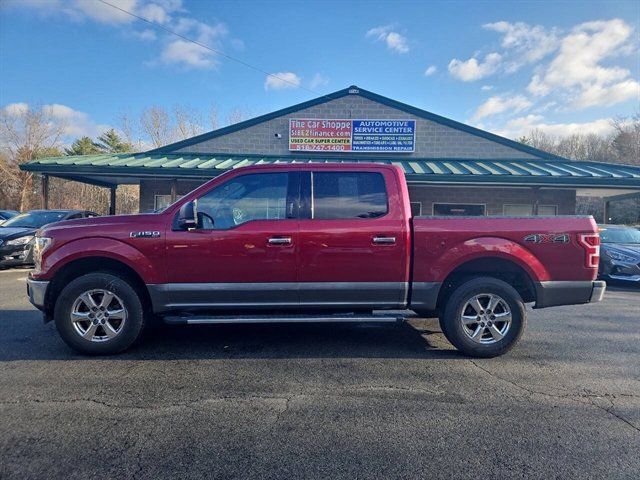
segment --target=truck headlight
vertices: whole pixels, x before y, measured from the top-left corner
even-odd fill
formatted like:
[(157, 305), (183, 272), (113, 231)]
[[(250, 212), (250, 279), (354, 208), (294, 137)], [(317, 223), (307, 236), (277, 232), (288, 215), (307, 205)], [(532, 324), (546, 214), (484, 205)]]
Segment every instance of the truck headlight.
[(25, 245), (32, 241), (35, 237), (32, 235), (27, 235), (29, 236), (20, 237), (6, 242), (6, 245), (14, 245), (12, 246), (21, 245)]
[(628, 255), (622, 253), (614, 250), (610, 250), (606, 251), (606, 253), (611, 259), (622, 262), (627, 263), (633, 263), (637, 261), (637, 259)]
[(42, 255), (44, 251), (51, 243), (52, 239), (47, 237), (40, 237), (36, 236), (35, 239), (33, 255), (34, 263), (36, 272), (39, 272), (41, 268)]

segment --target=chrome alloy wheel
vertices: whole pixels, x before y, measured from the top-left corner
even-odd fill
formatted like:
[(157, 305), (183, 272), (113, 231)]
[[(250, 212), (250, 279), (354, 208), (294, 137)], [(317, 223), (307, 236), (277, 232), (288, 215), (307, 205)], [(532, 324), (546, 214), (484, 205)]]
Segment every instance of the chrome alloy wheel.
[(460, 320), (464, 331), (469, 338), (478, 343), (485, 344), (492, 344), (498, 342), (506, 335), (510, 328), (512, 323), (512, 314), (506, 301), (496, 294), (488, 293), (482, 293), (476, 295), (469, 299), (463, 307)]
[(102, 289), (94, 289), (82, 293), (75, 301), (71, 310), (70, 319), (77, 334), (87, 340), (94, 342), (103, 342), (113, 339), (122, 331), (127, 319), (127, 312), (121, 299), (112, 292)]

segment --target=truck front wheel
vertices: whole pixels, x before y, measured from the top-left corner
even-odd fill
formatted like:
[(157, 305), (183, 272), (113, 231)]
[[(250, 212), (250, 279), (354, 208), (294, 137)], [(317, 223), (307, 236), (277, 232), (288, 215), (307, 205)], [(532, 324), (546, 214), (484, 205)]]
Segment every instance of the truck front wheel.
[(138, 294), (135, 289), (124, 279), (109, 273), (98, 272), (84, 275), (73, 280), (63, 289), (56, 301), (54, 315), (56, 327), (63, 340), (72, 348), (78, 352), (90, 355), (104, 355), (118, 353), (130, 347), (139, 337), (144, 325), (144, 311)]
[(446, 303), (444, 313), (440, 319), (440, 325), (445, 336), (459, 351), (474, 357), (494, 357), (506, 353), (519, 341), (526, 324), (526, 315), (524, 302), (518, 292), (504, 281), (489, 277), (478, 277), (470, 280), (462, 284), (451, 294)]

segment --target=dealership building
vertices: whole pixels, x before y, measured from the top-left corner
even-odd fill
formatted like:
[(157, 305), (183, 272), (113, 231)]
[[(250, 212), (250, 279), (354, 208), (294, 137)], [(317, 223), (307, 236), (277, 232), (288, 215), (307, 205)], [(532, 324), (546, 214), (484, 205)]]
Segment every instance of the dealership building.
[(106, 187), (111, 190), (110, 212), (114, 213), (118, 184), (140, 184), (140, 212), (149, 211), (163, 207), (209, 179), (231, 169), (257, 164), (282, 163), (374, 162), (397, 165), (406, 173), (414, 213), (426, 215), (555, 215), (575, 213), (577, 195), (605, 198), (605, 218), (608, 202), (640, 195), (640, 167), (636, 166), (569, 160), (354, 86), (343, 90), (143, 153), (73, 156), (39, 159), (20, 166), (25, 170), (42, 174), (45, 206), (48, 198), (48, 177), (58, 177)]

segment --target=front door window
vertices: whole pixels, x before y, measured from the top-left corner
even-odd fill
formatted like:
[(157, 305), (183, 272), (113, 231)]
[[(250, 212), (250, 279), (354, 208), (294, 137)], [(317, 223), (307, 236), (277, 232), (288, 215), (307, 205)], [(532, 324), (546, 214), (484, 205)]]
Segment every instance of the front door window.
[(232, 228), (254, 220), (281, 220), (286, 218), (286, 211), (289, 173), (266, 173), (262, 174), (250, 174), (237, 177), (210, 191), (196, 201), (195, 208), (197, 215), (199, 228), (222, 230)]

